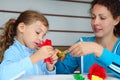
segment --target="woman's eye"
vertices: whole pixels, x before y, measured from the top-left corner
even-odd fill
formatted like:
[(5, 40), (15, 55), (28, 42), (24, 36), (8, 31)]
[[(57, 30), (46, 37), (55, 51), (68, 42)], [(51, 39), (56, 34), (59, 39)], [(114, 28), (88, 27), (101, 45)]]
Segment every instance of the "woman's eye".
[(95, 19), (95, 17), (91, 17), (91, 19)]
[(101, 17), (101, 20), (105, 20), (106, 18)]

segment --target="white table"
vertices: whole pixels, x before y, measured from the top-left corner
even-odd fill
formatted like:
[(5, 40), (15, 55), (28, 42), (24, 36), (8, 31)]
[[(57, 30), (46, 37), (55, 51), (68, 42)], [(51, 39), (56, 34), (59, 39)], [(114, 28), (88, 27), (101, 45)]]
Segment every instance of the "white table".
[[(75, 80), (73, 75), (68, 75), (70, 74), (66, 75), (45, 75), (33, 76), (25, 77), (17, 79), (18, 80)], [(120, 80), (120, 79), (115, 77), (116, 76), (109, 75), (106, 80)], [(85, 73), (84, 75), (80, 74), (86, 79), (84, 80), (88, 80), (87, 77), (87, 75)]]

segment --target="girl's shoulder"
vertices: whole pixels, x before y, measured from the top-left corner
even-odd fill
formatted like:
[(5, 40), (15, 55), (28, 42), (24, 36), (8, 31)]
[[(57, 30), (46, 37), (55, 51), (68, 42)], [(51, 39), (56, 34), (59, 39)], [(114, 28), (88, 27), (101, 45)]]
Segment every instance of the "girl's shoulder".
[(10, 54), (15, 55), (18, 53), (24, 52), (19, 50), (21, 50), (19, 43), (18, 45), (18, 41), (17, 43), (16, 41), (6, 49), (5, 54), (9, 54), (10, 56)]

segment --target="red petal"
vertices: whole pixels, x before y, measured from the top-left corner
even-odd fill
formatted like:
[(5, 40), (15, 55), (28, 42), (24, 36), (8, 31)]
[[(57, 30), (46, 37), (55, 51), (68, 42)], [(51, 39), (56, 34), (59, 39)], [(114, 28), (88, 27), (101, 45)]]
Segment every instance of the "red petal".
[(103, 67), (98, 65), (98, 64), (95, 63), (94, 65), (90, 67), (88, 77), (89, 78), (92, 76), (90, 75), (95, 75), (100, 77), (104, 79), (106, 78), (106, 71)]
[[(44, 42), (43, 40), (41, 44), (39, 44), (40, 47), (47, 46), (52, 46), (52, 41), (48, 39), (47, 38)], [(43, 62), (50, 62), (52, 65), (53, 61), (49, 58), (47, 58), (43, 60), (45, 61)]]

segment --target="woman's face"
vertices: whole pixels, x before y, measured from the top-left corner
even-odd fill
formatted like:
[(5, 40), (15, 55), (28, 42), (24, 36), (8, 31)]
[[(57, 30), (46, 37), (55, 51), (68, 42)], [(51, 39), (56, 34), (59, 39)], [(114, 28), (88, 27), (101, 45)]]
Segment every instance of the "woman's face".
[(31, 49), (35, 49), (39, 46), (37, 45), (40, 44), (43, 38), (46, 34), (48, 30), (48, 28), (43, 25), (40, 21), (36, 21), (36, 22), (31, 23), (33, 24), (27, 25), (23, 25), (25, 26), (21, 28), (23, 28), (22, 31), (21, 43), (27, 47), (29, 47)]
[(93, 7), (93, 8), (91, 12), (92, 12), (91, 15), (92, 16), (91, 25), (94, 33), (96, 37), (104, 37), (109, 35), (113, 35), (113, 30), (115, 25), (117, 24), (115, 19), (113, 19), (113, 17), (110, 11), (104, 6), (97, 4)]

